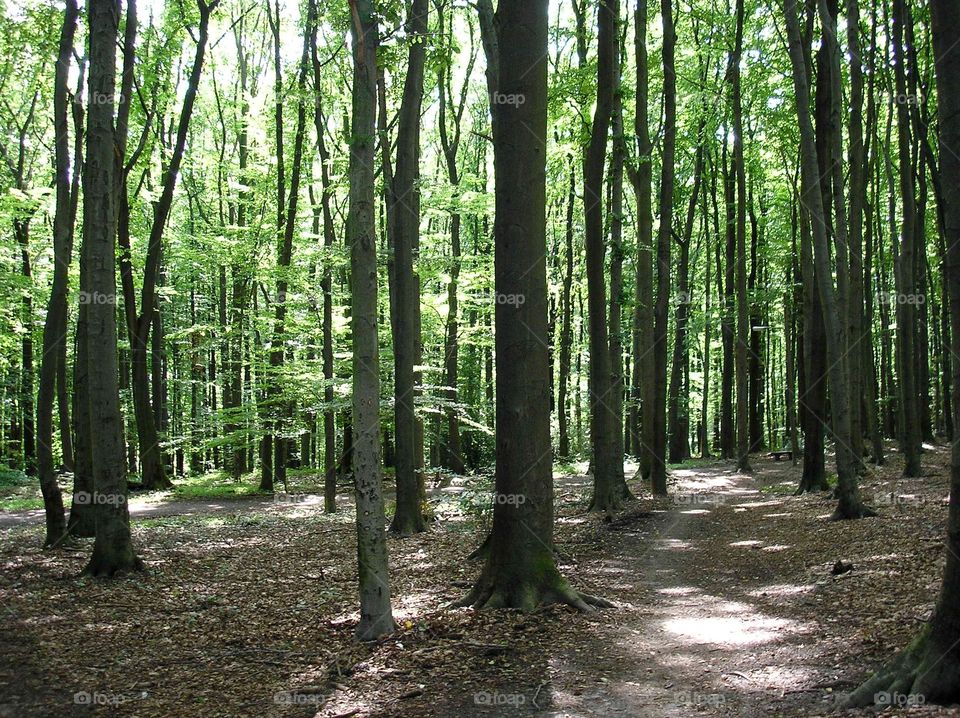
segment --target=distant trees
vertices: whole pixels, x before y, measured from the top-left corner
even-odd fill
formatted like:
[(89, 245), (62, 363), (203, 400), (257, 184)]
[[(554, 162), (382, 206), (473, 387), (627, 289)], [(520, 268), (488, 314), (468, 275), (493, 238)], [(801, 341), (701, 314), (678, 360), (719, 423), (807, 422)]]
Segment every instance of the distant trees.
[[(940, 594), (931, 619), (907, 647), (847, 697), (847, 706), (873, 705), (879, 693), (889, 700), (890, 694), (921, 698), (929, 703), (951, 704), (960, 699), (960, 558), (960, 446), (954, 443), (952, 450), (949, 513), (947, 521), (946, 562)], [(931, 0), (930, 4), (940, 119), (939, 146), (942, 150), (940, 171), (943, 182), (943, 224), (947, 246), (945, 269), (951, 320), (952, 385), (954, 389), (949, 400), (955, 426), (960, 417), (960, 393), (957, 389), (960, 378), (960, 230), (960, 156), (952, 148), (960, 148), (960, 48), (956, 44), (956, 29), (960, 20), (960, 6), (950, 0)]]

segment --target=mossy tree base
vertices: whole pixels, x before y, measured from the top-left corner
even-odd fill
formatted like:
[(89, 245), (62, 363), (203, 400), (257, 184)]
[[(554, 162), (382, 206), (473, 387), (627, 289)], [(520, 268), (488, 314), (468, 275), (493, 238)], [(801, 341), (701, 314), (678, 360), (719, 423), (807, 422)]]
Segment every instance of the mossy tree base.
[(123, 551), (114, 551), (100, 550), (95, 546), (93, 554), (89, 562), (81, 574), (98, 578), (108, 578), (132, 572), (138, 572), (144, 570), (144, 565), (141, 559), (135, 555), (131, 549)]
[(932, 637), (931, 629), (928, 624), (907, 648), (896, 656), (878, 672), (841, 701), (841, 709), (876, 705), (904, 707), (924, 703), (948, 704), (960, 701), (960, 659), (955, 646), (940, 647)]
[(510, 608), (530, 612), (542, 606), (554, 604), (567, 605), (581, 612), (590, 613), (599, 608), (611, 608), (615, 605), (605, 599), (580, 592), (571, 587), (567, 581), (562, 578), (558, 572), (554, 572), (554, 576), (542, 581), (529, 580), (518, 584), (504, 581), (495, 581), (492, 576), (485, 573), (468, 595), (453, 604), (452, 607), (473, 607), (477, 609), (497, 609)]

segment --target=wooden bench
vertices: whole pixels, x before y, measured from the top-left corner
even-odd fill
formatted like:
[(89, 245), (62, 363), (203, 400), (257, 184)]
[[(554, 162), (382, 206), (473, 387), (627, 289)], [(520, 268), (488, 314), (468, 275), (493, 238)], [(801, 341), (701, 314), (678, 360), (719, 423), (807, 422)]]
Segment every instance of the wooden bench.
[(779, 462), (781, 458), (785, 458), (792, 461), (793, 455), (793, 451), (788, 449), (786, 450), (773, 451), (767, 454), (775, 460), (775, 461)]

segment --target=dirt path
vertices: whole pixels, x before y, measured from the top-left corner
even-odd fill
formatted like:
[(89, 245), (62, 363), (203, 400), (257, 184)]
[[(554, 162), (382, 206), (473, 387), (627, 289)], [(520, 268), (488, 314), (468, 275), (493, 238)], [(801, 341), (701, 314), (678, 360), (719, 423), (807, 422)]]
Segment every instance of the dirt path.
[[(675, 471), (674, 507), (612, 528), (622, 538), (617, 556), (604, 559), (601, 571), (621, 576), (634, 593), (629, 602), (621, 603), (620, 618), (594, 638), (603, 650), (576, 654), (560, 664), (554, 683), (553, 709), (540, 712), (544, 716), (688, 716), (695, 712), (716, 715), (769, 715), (775, 707), (784, 710), (785, 687), (794, 678), (807, 678), (800, 638), (809, 627), (758, 604), (755, 599), (776, 582), (775, 569), (763, 559), (771, 554), (750, 549), (760, 541), (732, 541), (723, 529), (734, 515), (767, 506), (753, 479), (716, 466)], [(745, 575), (731, 561), (717, 560), (726, 550), (731, 554), (748, 551), (755, 557), (751, 571)], [(600, 679), (592, 690), (584, 690), (579, 677), (592, 673)], [(799, 715), (810, 715), (809, 700), (797, 706)], [(793, 663), (789, 671), (779, 666)]]

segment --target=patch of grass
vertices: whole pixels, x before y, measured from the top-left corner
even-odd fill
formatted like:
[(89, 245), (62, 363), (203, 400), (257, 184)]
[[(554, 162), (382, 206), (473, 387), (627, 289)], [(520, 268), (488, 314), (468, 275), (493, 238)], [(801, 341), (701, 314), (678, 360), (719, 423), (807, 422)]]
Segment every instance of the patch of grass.
[(769, 495), (784, 496), (792, 495), (796, 491), (797, 487), (796, 483), (791, 481), (760, 486), (761, 493)]
[(23, 471), (4, 468), (0, 470), (0, 510), (13, 511), (38, 509), (43, 508), (43, 500), (37, 479), (27, 476)]
[(267, 495), (259, 491), (259, 482), (247, 477), (238, 482), (233, 479), (223, 472), (211, 472), (200, 475), (195, 475), (174, 479), (174, 487), (170, 493), (173, 498), (193, 500), (214, 498), (221, 499), (242, 498)]

